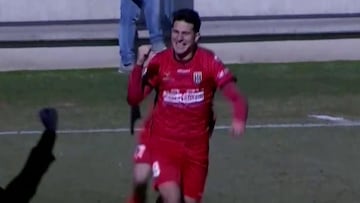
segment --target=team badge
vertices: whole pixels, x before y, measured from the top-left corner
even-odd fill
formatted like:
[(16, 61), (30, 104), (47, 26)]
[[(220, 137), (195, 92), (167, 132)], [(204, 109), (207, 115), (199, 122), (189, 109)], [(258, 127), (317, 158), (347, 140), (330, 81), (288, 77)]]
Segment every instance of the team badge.
[(193, 73), (193, 80), (195, 84), (200, 84), (202, 80), (202, 72), (201, 71), (197, 71)]

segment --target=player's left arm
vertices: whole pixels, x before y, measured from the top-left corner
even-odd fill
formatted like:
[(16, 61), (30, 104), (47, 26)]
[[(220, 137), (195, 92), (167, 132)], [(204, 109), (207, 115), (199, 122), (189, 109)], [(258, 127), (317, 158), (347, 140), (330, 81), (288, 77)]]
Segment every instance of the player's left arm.
[(241, 93), (236, 84), (236, 79), (233, 75), (217, 57), (215, 57), (212, 63), (212, 69), (215, 80), (217, 86), (220, 90), (222, 94), (227, 100), (231, 104), (233, 112), (232, 131), (232, 135), (236, 136), (240, 136), (245, 132), (245, 128), (248, 114), (248, 103), (246, 97)]
[(232, 81), (224, 84), (221, 89), (220, 89), (224, 97), (231, 103), (233, 111), (232, 132), (233, 136), (238, 136), (242, 135), (245, 131), (246, 121), (247, 121), (248, 109), (248, 104), (246, 98), (241, 94), (236, 85), (234, 81)]

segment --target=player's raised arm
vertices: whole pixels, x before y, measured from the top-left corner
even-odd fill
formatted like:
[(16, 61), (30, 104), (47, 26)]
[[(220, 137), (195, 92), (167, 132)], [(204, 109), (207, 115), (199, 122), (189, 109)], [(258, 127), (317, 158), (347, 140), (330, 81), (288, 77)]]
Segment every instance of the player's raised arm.
[(218, 87), (223, 95), (230, 103), (232, 107), (233, 113), (233, 118), (231, 131), (233, 136), (241, 136), (245, 132), (245, 128), (247, 119), (248, 111), (248, 105), (246, 97), (240, 92), (236, 85), (236, 79), (231, 73), (215, 55), (214, 60), (212, 64), (212, 68), (216, 83)]
[(150, 47), (151, 46), (145, 45), (138, 47), (138, 55), (135, 67), (133, 69), (130, 74), (128, 84), (127, 101), (130, 106), (135, 106), (139, 104), (146, 96), (148, 94), (152, 91), (150, 87), (144, 87), (143, 78), (143, 68), (148, 62), (148, 60), (152, 59), (149, 56), (151, 53), (152, 55)]

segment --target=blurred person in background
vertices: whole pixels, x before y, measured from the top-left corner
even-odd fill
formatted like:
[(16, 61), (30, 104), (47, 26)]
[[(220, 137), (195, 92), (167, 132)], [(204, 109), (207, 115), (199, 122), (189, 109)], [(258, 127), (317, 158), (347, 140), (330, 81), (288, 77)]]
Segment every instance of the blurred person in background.
[[(137, 38), (137, 28), (136, 24), (140, 17), (142, 11), (143, 11), (145, 19), (146, 26), (149, 32), (149, 37), (152, 51), (156, 53), (165, 49), (166, 47), (164, 41), (162, 22), (163, 16), (161, 10), (163, 7), (161, 4), (161, 0), (121, 0), (120, 15), (119, 37), (118, 38), (119, 42), (121, 63), (120, 64), (119, 72), (127, 72), (131, 71), (135, 63), (136, 56), (135, 55), (135, 41)], [(170, 0), (165, 0), (167, 4), (164, 7), (171, 8), (170, 4)], [(166, 13), (169, 15), (170, 11)]]

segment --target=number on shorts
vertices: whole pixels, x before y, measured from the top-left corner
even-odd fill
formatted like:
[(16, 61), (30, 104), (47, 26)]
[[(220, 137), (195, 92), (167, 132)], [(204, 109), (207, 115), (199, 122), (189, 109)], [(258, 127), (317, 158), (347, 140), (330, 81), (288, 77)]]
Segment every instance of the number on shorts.
[(160, 169), (158, 161), (155, 161), (152, 166), (153, 176), (154, 177), (158, 177), (160, 174)]
[(142, 158), (146, 149), (146, 146), (141, 144), (142, 145), (138, 145), (135, 153), (135, 157), (138, 158)]

